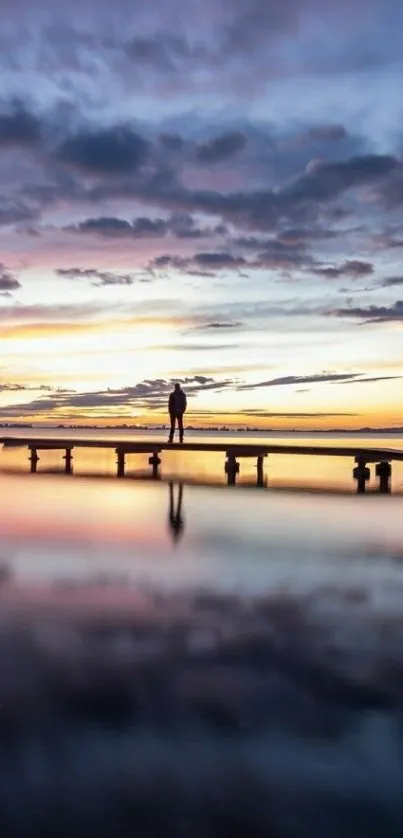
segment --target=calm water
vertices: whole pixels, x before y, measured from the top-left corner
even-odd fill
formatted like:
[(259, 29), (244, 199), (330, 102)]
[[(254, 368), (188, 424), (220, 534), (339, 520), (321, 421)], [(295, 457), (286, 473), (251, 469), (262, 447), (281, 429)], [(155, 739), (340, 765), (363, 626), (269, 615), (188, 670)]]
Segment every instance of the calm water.
[[(242, 485), (232, 488), (213, 484), (223, 482), (223, 456), (199, 459), (184, 452), (164, 455), (164, 481), (104, 478), (115, 473), (113, 452), (75, 452), (75, 477), (55, 473), (61, 466), (61, 451), (40, 456), (41, 474), (28, 475), (26, 448), (0, 452), (0, 787), (0, 833), (5, 836), (154, 836), (162, 838), (169, 822), (171, 838), (267, 838), (385, 838), (400, 838), (403, 831), (403, 602), (402, 471), (394, 469), (394, 495), (351, 495), (351, 461), (273, 457), (268, 468), (268, 490)], [(401, 438), (359, 439), (359, 444), (403, 448)], [(144, 475), (145, 464), (133, 459), (133, 478)], [(243, 482), (253, 482), (253, 466), (243, 471)], [(343, 436), (341, 444), (358, 443)]]
[[(304, 591), (330, 584), (345, 587), (358, 583), (375, 590), (378, 586), (400, 598), (401, 584), (400, 564), (403, 560), (402, 519), (403, 463), (393, 465), (393, 495), (383, 497), (374, 491), (363, 497), (355, 496), (351, 459), (272, 456), (267, 465), (268, 488), (259, 490), (252, 485), (256, 479), (254, 463), (242, 462), (240, 485), (227, 488), (223, 472), (224, 454), (199, 455), (192, 452), (163, 452), (163, 481), (132, 479), (148, 475), (147, 458), (137, 455), (129, 458), (128, 478), (117, 481), (114, 451), (74, 451), (74, 476), (63, 475), (62, 452), (40, 452), (39, 474), (28, 475), (27, 448), (0, 451), (0, 522), (3, 607), (20, 595), (31, 601), (44, 596), (49, 604), (61, 599), (68, 605), (78, 599), (90, 604), (100, 597), (104, 606), (132, 597), (132, 592), (145, 584), (163, 589), (187, 591), (200, 587), (229, 592), (260, 594), (273, 589)], [(359, 438), (360, 446), (403, 447), (403, 438)], [(330, 438), (325, 434), (314, 439), (319, 444), (357, 444), (357, 437)], [(307, 437), (291, 435), (296, 444), (306, 442)], [(94, 432), (91, 437), (108, 435)]]

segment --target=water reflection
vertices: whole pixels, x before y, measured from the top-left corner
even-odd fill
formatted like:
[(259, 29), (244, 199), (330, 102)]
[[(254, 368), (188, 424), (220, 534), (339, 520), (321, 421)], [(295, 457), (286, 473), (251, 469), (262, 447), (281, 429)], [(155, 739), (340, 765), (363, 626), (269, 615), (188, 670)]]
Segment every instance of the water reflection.
[(37, 478), (0, 476), (0, 669), (1, 835), (28, 838), (63, 834), (64, 838), (148, 836), (164, 838), (168, 822), (170, 838), (202, 838), (282, 836), (286, 838), (401, 838), (403, 825), (403, 653), (403, 586), (401, 498), (331, 496), (205, 488), (137, 481), (74, 480), (44, 475)]
[[(184, 521), (182, 515), (183, 489), (183, 483), (178, 483), (176, 486), (173, 482), (169, 482), (169, 525), (174, 543), (176, 543), (182, 535), (184, 527)], [(175, 493), (175, 488), (177, 489), (177, 493)]]

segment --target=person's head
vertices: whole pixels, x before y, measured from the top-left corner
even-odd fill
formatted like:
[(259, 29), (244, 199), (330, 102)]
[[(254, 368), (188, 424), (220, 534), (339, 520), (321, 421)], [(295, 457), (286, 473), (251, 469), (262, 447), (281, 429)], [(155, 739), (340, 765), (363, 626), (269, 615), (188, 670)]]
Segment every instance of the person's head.
[(180, 389), (180, 385), (177, 381), (175, 384), (174, 390), (175, 388), (175, 391), (179, 391)]

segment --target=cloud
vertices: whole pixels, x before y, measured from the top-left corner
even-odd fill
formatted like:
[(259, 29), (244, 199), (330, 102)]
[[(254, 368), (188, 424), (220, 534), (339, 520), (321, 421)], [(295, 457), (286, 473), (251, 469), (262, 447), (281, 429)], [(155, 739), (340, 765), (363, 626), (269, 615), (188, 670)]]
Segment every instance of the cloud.
[(214, 275), (214, 271), (229, 269), (237, 269), (249, 266), (253, 267), (252, 263), (248, 263), (245, 259), (233, 255), (228, 252), (222, 251), (218, 252), (200, 252), (196, 253), (191, 257), (185, 257), (163, 254), (150, 261), (147, 268), (151, 271), (173, 269), (188, 273), (198, 273), (202, 271), (201, 275), (209, 276)]
[(96, 287), (116, 285), (132, 285), (136, 278), (131, 274), (120, 274), (108, 271), (101, 271), (97, 269), (85, 269), (74, 267), (66, 269), (56, 269), (55, 273), (62, 278), (67, 279), (81, 279), (90, 280), (90, 283)]
[(284, 189), (283, 194), (289, 198), (312, 201), (327, 201), (352, 188), (373, 183), (389, 174), (398, 167), (399, 162), (396, 157), (389, 155), (382, 155), (371, 154), (358, 156), (342, 161), (334, 162), (312, 161), (307, 168), (305, 173)]
[(46, 385), (42, 385), (32, 386), (23, 384), (7, 382), (5, 383), (0, 383), (0, 392), (32, 392), (30, 391), (39, 392), (43, 391), (48, 392), (52, 392), (55, 390), (50, 386)]
[(359, 320), (367, 324), (376, 324), (392, 322), (399, 322), (403, 323), (403, 300), (399, 300), (390, 306), (379, 306), (373, 305), (366, 307), (351, 307), (341, 308), (328, 312), (329, 316), (334, 316), (342, 318), (351, 318)]
[(345, 276), (356, 279), (372, 275), (374, 271), (374, 267), (372, 263), (358, 260), (347, 260), (344, 263), (337, 267), (322, 267), (313, 269), (313, 273), (328, 279), (337, 279)]
[(204, 238), (208, 237), (210, 238), (227, 236), (228, 230), (224, 224), (216, 224), (212, 226), (201, 226), (196, 224), (194, 219), (189, 213), (177, 213), (168, 220), (167, 225), (170, 233), (176, 237), (181, 239)]
[(361, 378), (354, 379), (347, 381), (341, 383), (348, 384), (372, 383), (383, 381), (399, 379), (403, 378), (403, 376), (399, 375), (387, 375), (383, 376), (377, 376)]
[(177, 380), (186, 390), (187, 397), (191, 399), (204, 391), (214, 391), (218, 392), (232, 387), (235, 382), (231, 379), (216, 380), (210, 377), (199, 375), (191, 377), (168, 379), (147, 379), (135, 385), (124, 388), (103, 390), (82, 393), (57, 391), (50, 397), (42, 397), (23, 404), (13, 404), (0, 409), (0, 416), (16, 416), (51, 415), (55, 412), (66, 411), (73, 409), (102, 409), (107, 411), (117, 408), (137, 409), (142, 411), (167, 409), (168, 396)]
[(148, 143), (126, 123), (109, 128), (98, 128), (82, 130), (64, 140), (56, 151), (56, 158), (62, 162), (90, 173), (109, 176), (126, 174), (136, 172), (146, 160), (148, 151)]
[(387, 288), (392, 287), (400, 286), (403, 285), (403, 276), (392, 276), (394, 277), (389, 277), (385, 279), (380, 283), (379, 287)]
[(305, 246), (308, 241), (326, 241), (337, 237), (338, 235), (337, 231), (316, 227), (292, 227), (283, 229), (277, 236), (277, 241), (285, 245), (297, 247), (298, 246)]
[(184, 141), (182, 137), (178, 134), (174, 133), (162, 133), (159, 137), (160, 144), (170, 151), (176, 152), (181, 151), (184, 145)]
[(238, 248), (258, 251), (253, 263), (249, 263), (249, 267), (278, 269), (282, 268), (286, 269), (312, 263), (312, 258), (307, 254), (305, 242), (283, 242), (279, 238), (263, 239), (253, 236), (241, 236), (233, 239), (232, 244)]
[(196, 327), (195, 327), (194, 331), (201, 331), (222, 330), (237, 329), (241, 328), (243, 324), (239, 321), (211, 321)]
[[(152, 178), (140, 185), (128, 188), (127, 184), (120, 187), (117, 194), (128, 195), (152, 202), (159, 202), (161, 206), (174, 207), (176, 211), (211, 213), (244, 228), (263, 231), (276, 229), (279, 224), (292, 223), (305, 224), (317, 220), (321, 211), (321, 204), (330, 203), (353, 188), (372, 185), (393, 171), (399, 164), (395, 156), (374, 154), (353, 157), (343, 161), (329, 163), (322, 161), (312, 162), (303, 173), (283, 186), (261, 190), (223, 192), (216, 190), (189, 189), (183, 186), (173, 177)], [(108, 196), (108, 189), (96, 188), (92, 194), (93, 199), (100, 199)]]
[(214, 268), (217, 269), (231, 267), (243, 267), (246, 263), (242, 257), (237, 257), (227, 252), (201, 252), (194, 255), (193, 260), (196, 264), (202, 267)]
[(27, 108), (22, 101), (16, 99), (0, 108), (0, 147), (9, 147), (18, 146), (25, 147), (38, 142), (41, 137), (41, 121), (32, 113)]
[(361, 376), (362, 373), (323, 373), (303, 376), (288, 376), (276, 378), (265, 381), (252, 384), (244, 384), (237, 387), (238, 390), (252, 390), (260, 388), (283, 386), (291, 386), (309, 383), (310, 384), (333, 382), (344, 382), (348, 380), (353, 380)]
[(164, 236), (168, 230), (168, 224), (166, 220), (159, 218), (155, 219), (146, 217), (140, 217), (135, 219), (131, 222), (117, 217), (102, 217), (90, 218), (76, 224), (65, 228), (72, 232), (95, 235), (106, 238), (142, 238)]
[(387, 208), (392, 210), (401, 207), (403, 203), (403, 164), (400, 160), (400, 166), (391, 174), (394, 175), (385, 179), (379, 186), (377, 193)]
[(245, 243), (247, 248), (253, 249), (257, 246), (265, 246), (264, 250), (248, 260), (242, 255), (234, 254), (228, 251), (205, 251), (197, 252), (190, 256), (183, 257), (178, 255), (162, 254), (149, 262), (147, 268), (152, 271), (172, 269), (187, 273), (209, 276), (214, 276), (216, 271), (229, 270), (260, 270), (268, 268), (275, 270), (292, 268), (310, 264), (312, 260), (303, 248), (288, 246), (274, 240), (263, 242), (257, 239), (248, 239), (236, 238), (231, 242), (236, 248)]
[(137, 217), (131, 221), (117, 217), (105, 216), (90, 218), (64, 228), (69, 232), (87, 235), (92, 235), (110, 239), (121, 238), (162, 238), (168, 235), (181, 239), (194, 239), (206, 237), (226, 236), (227, 230), (223, 224), (201, 227), (196, 225), (192, 215), (185, 213), (177, 213), (168, 218)]
[(21, 288), (21, 284), (14, 274), (10, 270), (0, 263), (0, 292), (11, 292)]
[(246, 136), (240, 132), (230, 132), (198, 145), (196, 153), (197, 159), (202, 163), (210, 164), (213, 163), (219, 163), (231, 158), (245, 148), (246, 142)]

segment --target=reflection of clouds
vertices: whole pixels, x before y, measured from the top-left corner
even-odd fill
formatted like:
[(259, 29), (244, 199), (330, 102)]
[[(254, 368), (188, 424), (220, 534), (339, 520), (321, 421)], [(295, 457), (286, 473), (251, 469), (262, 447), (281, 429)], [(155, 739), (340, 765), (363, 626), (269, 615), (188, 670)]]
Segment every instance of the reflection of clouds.
[[(45, 618), (3, 625), (0, 648), (1, 715), (0, 741), (7, 744), (7, 759), (0, 761), (1, 784), (0, 819), (5, 834), (33, 835), (58, 832), (62, 811), (66, 836), (149, 834), (165, 838), (167, 820), (172, 838), (193, 838), (195, 822), (201, 838), (234, 834), (234, 824), (242, 824), (245, 836), (280, 835), (290, 838), (330, 836), (349, 838), (386, 835), (400, 838), (403, 822), (403, 746), (396, 732), (402, 723), (403, 609), (387, 600), (374, 602), (365, 587), (319, 588), (301, 596), (283, 593), (257, 598), (214, 594), (205, 589), (191, 595), (143, 594), (143, 609), (133, 608), (130, 615), (89, 616), (84, 607), (81, 618), (62, 619), (57, 609)], [(57, 741), (57, 760), (50, 744)], [(17, 794), (20, 807), (11, 805)]]

